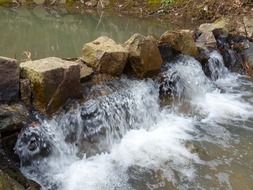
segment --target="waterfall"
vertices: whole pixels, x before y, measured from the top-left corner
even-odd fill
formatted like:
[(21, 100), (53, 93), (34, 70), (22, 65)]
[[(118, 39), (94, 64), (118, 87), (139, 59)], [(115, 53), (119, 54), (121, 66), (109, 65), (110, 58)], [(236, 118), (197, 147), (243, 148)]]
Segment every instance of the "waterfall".
[[(221, 56), (218, 52), (214, 51), (209, 53), (208, 65), (211, 72), (210, 79), (205, 75), (199, 62), (191, 57), (182, 55), (172, 62), (167, 63), (162, 74), (163, 79), (161, 83), (150, 79), (144, 80), (136, 80), (123, 77), (119, 80), (108, 84), (107, 88), (111, 89), (110, 93), (81, 103), (76, 102), (71, 104), (68, 109), (51, 119), (41, 119), (32, 127), (25, 128), (19, 136), (15, 149), (21, 160), (21, 169), (24, 174), (41, 184), (44, 190), (51, 190), (55, 189), (64, 190), (86, 190), (138, 189), (205, 189), (207, 183), (215, 177), (214, 171), (224, 162), (206, 159), (208, 153), (206, 148), (216, 146), (222, 149), (231, 147), (233, 143), (238, 143), (238, 140), (227, 127), (231, 125), (251, 130), (250, 128), (242, 125), (246, 120), (253, 123), (252, 116), (253, 100), (249, 98), (253, 93), (249, 90), (252, 86), (251, 82), (244, 76), (229, 72), (225, 67)], [(174, 97), (179, 97), (178, 103), (167, 106), (161, 106), (160, 95), (160, 89)], [(210, 184), (210, 188), (217, 188), (217, 184), (227, 190), (231, 185), (225, 174), (219, 172), (219, 178), (214, 179), (218, 182)], [(226, 159), (224, 163), (230, 162)]]

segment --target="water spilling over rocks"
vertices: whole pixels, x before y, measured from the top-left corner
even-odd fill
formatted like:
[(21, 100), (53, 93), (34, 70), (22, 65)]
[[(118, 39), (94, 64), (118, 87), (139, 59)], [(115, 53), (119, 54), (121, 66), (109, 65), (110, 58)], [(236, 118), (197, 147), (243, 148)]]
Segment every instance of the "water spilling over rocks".
[[(240, 143), (240, 138), (235, 137), (233, 130), (243, 130), (241, 122), (252, 121), (252, 111), (253, 101), (242, 98), (253, 94), (250, 90), (239, 91), (236, 89), (252, 85), (248, 79), (241, 75), (231, 73), (225, 68), (222, 57), (216, 50), (209, 54), (210, 58), (208, 66), (211, 74), (209, 78), (205, 75), (199, 62), (190, 56), (180, 56), (175, 62), (166, 64), (164, 70), (164, 79), (163, 88), (169, 88), (169, 93), (174, 92), (180, 99), (172, 105), (162, 106), (159, 98), (160, 94), (161, 84), (149, 79), (143, 81), (124, 78), (108, 83), (108, 88), (112, 89), (119, 86), (118, 90), (83, 103), (74, 103), (64, 112), (51, 119), (41, 120), (37, 127), (27, 127), (21, 133), (15, 148), (21, 159), (21, 170), (29, 177), (39, 182), (44, 189), (62, 189), (66, 190), (93, 189), (144, 189), (152, 187), (152, 189), (171, 189), (204, 188), (208, 187), (215, 188), (225, 188), (236, 187), (236, 182), (230, 180), (229, 176), (234, 177), (236, 170), (231, 164), (237, 160), (227, 160), (225, 152)], [(213, 156), (217, 154), (209, 151), (217, 151), (225, 157), (217, 160)], [(246, 131), (252, 134), (252, 127), (245, 126)], [(25, 161), (31, 156), (28, 163)], [(250, 187), (252, 182), (247, 182)], [(242, 161), (237, 164), (243, 165)], [(252, 168), (252, 164), (250, 167), (248, 173)]]

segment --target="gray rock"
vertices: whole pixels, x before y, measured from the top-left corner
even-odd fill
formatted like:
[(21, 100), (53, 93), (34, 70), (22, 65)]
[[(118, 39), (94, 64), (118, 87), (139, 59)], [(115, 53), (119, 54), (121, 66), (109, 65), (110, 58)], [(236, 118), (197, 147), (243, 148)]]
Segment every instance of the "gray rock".
[(216, 40), (213, 34), (213, 32), (203, 32), (198, 38), (196, 41), (196, 43), (197, 47), (201, 47), (202, 48), (207, 47), (211, 47), (215, 48), (216, 46)]
[(5, 102), (14, 101), (18, 99), (19, 95), (19, 76), (20, 74), (19, 65), (17, 61), (17, 60), (4, 57), (0, 57), (0, 102)]

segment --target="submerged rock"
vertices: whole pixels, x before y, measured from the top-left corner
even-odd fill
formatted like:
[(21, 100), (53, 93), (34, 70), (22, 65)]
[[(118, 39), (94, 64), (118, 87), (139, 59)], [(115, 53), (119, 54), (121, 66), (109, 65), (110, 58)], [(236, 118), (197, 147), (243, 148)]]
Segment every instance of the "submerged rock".
[(19, 65), (17, 61), (17, 60), (4, 57), (0, 57), (0, 102), (7, 101), (14, 101), (18, 99), (19, 93), (19, 76), (20, 74)]
[(174, 49), (184, 54), (194, 56), (194, 57), (198, 55), (199, 54), (198, 49), (194, 41), (193, 35), (192, 31), (188, 30), (181, 30), (179, 31), (168, 31), (163, 34), (162, 35), (160, 38), (159, 45), (164, 44), (168, 44)]
[(93, 68), (96, 72), (109, 74), (112, 75), (119, 75), (122, 73), (126, 63), (128, 54), (127, 50), (123, 47), (108, 37), (102, 36), (95, 40), (95, 41), (85, 44), (83, 48), (83, 55), (81, 58), (87, 65)]
[(58, 110), (67, 100), (69, 98), (76, 98), (80, 97), (80, 65), (77, 63), (63, 60), (59, 58), (51, 57), (50, 58), (40, 59), (42, 60), (31, 61), (25, 62), (20, 64), (21, 70), (21, 76), (24, 78), (29, 79), (31, 83), (32, 95), (32, 103), (35, 108), (40, 111), (44, 113), (51, 114)]
[(21, 129), (27, 121), (29, 118), (29, 113), (25, 106), (21, 104), (14, 104), (10, 105), (6, 104), (0, 104), (0, 132), (9, 132)]
[(126, 72), (128, 72), (135, 75), (140, 78), (151, 76), (154, 74), (159, 72), (161, 68), (162, 60), (157, 44), (156, 40), (154, 37), (150, 36), (145, 37), (145, 36), (138, 34), (134, 34), (129, 40), (124, 43), (125, 48), (129, 51), (129, 56), (126, 68)]

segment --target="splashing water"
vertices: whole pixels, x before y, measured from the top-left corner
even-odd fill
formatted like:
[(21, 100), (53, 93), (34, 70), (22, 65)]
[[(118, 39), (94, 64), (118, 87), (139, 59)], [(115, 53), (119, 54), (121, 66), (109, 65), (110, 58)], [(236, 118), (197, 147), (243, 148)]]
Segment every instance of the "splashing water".
[[(40, 183), (45, 190), (57, 189), (66, 190), (135, 189), (139, 190), (145, 189), (235, 189), (242, 186), (249, 189), (253, 187), (252, 181), (253, 157), (253, 145), (246, 140), (253, 137), (252, 118), (253, 98), (252, 83), (246, 77), (229, 72), (224, 66), (221, 56), (216, 52), (210, 52), (209, 67), (212, 74), (210, 78), (206, 78), (199, 62), (189, 56), (182, 56), (173, 63), (168, 63), (163, 74), (164, 78), (163, 88), (169, 88), (171, 92), (180, 97), (180, 104), (173, 104), (173, 106), (160, 106), (159, 93), (159, 84), (151, 80), (140, 81), (123, 78), (114, 82), (114, 86), (121, 86), (116, 92), (80, 103), (75, 103), (66, 111), (50, 120), (42, 120), (38, 127), (24, 129), (20, 135), (16, 145), (16, 152), (20, 155), (23, 173)], [(189, 105), (187, 109), (176, 109), (187, 104)], [(108, 88), (113, 88), (109, 84)]]

